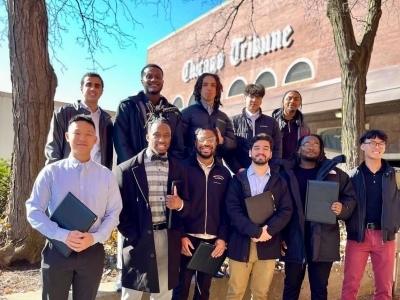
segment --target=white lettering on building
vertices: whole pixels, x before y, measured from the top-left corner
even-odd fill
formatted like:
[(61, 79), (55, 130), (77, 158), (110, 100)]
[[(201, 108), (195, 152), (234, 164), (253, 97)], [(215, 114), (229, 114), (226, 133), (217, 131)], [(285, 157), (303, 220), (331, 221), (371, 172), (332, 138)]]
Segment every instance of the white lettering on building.
[(189, 81), (198, 77), (204, 73), (210, 73), (215, 74), (219, 71), (224, 68), (225, 64), (225, 56), (223, 52), (220, 52), (217, 56), (213, 56), (209, 58), (205, 59), (200, 59), (196, 64), (192, 59), (185, 61), (182, 71), (182, 80), (185, 82), (189, 82)]
[(233, 66), (236, 66), (248, 59), (258, 58), (257, 57), (262, 54), (264, 55), (281, 49), (290, 47), (293, 42), (291, 36), (294, 32), (291, 26), (287, 25), (282, 31), (278, 30), (272, 33), (265, 36), (259, 37), (255, 34), (253, 36), (249, 36), (246, 42), (246, 37), (234, 38), (231, 43), (230, 62)]

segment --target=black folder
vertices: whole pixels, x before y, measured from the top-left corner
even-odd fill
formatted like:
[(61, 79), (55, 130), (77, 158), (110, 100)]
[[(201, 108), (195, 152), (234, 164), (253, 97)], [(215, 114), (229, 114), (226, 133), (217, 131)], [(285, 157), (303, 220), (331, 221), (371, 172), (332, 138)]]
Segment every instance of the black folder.
[(263, 192), (264, 193), (251, 197), (245, 199), (245, 203), (250, 220), (254, 223), (260, 225), (264, 224), (274, 214), (275, 210), (274, 197), (270, 191)]
[(215, 258), (211, 257), (211, 254), (214, 250), (216, 246), (205, 242), (200, 242), (187, 266), (187, 268), (208, 274), (213, 275), (217, 273), (220, 268), (226, 257), (226, 249), (220, 257)]
[[(78, 199), (70, 192), (69, 192), (62, 201), (51, 216), (50, 220), (57, 223), (60, 228), (66, 229), (71, 231), (73, 230), (77, 230), (81, 232), (87, 232), (92, 226), (98, 218), (93, 212)], [(52, 239), (48, 239), (64, 256), (68, 257), (73, 250), (70, 248), (63, 242)]]
[(305, 216), (307, 221), (311, 221), (320, 223), (331, 224), (336, 224), (337, 220), (337, 216), (336, 215), (331, 208), (333, 203), (338, 201), (339, 197), (339, 183), (332, 181), (328, 181), (308, 180), (305, 209)]
[(218, 118), (217, 118), (215, 126), (219, 129), (220, 132), (222, 137), (224, 137), (226, 135), (226, 131), (227, 123), (225, 121)]

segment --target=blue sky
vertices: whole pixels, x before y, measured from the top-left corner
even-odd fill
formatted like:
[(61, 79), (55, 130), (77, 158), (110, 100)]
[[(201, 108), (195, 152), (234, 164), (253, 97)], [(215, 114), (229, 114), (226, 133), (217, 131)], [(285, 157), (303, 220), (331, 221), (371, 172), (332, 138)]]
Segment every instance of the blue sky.
[[(120, 100), (134, 94), (142, 88), (140, 81), (140, 71), (146, 63), (147, 55), (147, 47), (174, 31), (207, 12), (225, 0), (217, 1), (208, 1), (213, 4), (205, 4), (199, 0), (171, 0), (172, 4), (171, 11), (171, 21), (167, 20), (165, 13), (161, 11), (156, 17), (157, 9), (155, 5), (140, 4), (132, 10), (135, 19), (143, 25), (136, 26), (132, 34), (135, 38), (136, 44), (121, 50), (113, 39), (102, 34), (105, 43), (111, 50), (111, 54), (107, 50), (102, 53), (98, 52), (96, 59), (100, 61), (104, 67), (116, 66), (104, 71), (97, 70), (103, 78), (105, 87), (103, 95), (100, 100), (100, 106), (105, 109), (112, 110), (116, 109)], [(79, 28), (75, 28), (72, 22), (68, 33), (63, 35), (63, 47), (57, 50), (57, 57), (65, 66), (68, 70), (63, 70), (62, 65), (56, 62), (52, 63), (58, 78), (58, 86), (56, 91), (55, 100), (66, 102), (73, 102), (81, 97), (79, 88), (81, 76), (92, 69), (92, 62), (87, 57), (87, 50), (76, 44), (76, 34)], [(10, 70), (8, 45), (7, 41), (1, 41), (0, 48), (0, 91), (11, 92)], [(5, 7), (0, 6), (0, 17), (6, 16)]]

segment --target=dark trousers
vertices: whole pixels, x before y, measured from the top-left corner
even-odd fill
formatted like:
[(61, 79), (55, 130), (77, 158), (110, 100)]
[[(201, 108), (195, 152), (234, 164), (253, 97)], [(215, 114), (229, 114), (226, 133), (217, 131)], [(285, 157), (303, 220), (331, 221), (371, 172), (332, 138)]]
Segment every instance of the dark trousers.
[(67, 257), (63, 256), (51, 243), (47, 242), (42, 252), (41, 273), (42, 271), (42, 300), (67, 300), (69, 295), (69, 291), (72, 284), (72, 300), (95, 300), (102, 275), (104, 265), (105, 253), (103, 245), (98, 243), (81, 252), (73, 252)]
[[(308, 274), (311, 292), (311, 300), (327, 300), (328, 295), (327, 291), (328, 281), (330, 275), (331, 269), (333, 262), (310, 262), (307, 267), (308, 269)], [(292, 263), (285, 263), (285, 276), (284, 283), (283, 300), (294, 300), (299, 299), (301, 288), (305, 275), (306, 265), (302, 264)]]
[[(213, 276), (205, 273), (199, 272), (186, 268), (187, 265), (191, 258), (186, 256), (182, 254), (180, 264), (179, 283), (178, 287), (174, 288), (173, 293), (172, 300), (186, 300), (188, 299), (191, 282), (193, 275), (196, 274), (195, 289), (193, 300), (208, 300), (210, 295), (209, 289), (210, 289), (212, 278)], [(207, 240), (202, 239), (191, 236), (188, 237), (196, 249), (200, 242), (203, 241), (214, 244), (215, 239)], [(194, 253), (194, 250), (191, 251)]]

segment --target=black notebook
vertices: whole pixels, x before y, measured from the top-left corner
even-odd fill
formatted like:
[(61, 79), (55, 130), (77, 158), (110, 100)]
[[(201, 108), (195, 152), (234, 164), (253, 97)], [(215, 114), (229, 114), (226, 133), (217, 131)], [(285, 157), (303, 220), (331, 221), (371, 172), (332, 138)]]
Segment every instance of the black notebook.
[(211, 254), (214, 250), (216, 246), (205, 242), (200, 242), (187, 266), (187, 268), (194, 270), (212, 275), (216, 274), (220, 268), (226, 257), (226, 251), (225, 249), (224, 254), (217, 258), (211, 257)]
[(307, 221), (311, 221), (320, 223), (331, 224), (336, 224), (337, 220), (337, 216), (336, 215), (331, 208), (333, 203), (338, 201), (339, 197), (339, 183), (332, 181), (328, 181), (308, 180), (305, 209), (305, 216)]
[(245, 199), (245, 203), (250, 220), (254, 223), (260, 225), (265, 224), (266, 221), (274, 214), (275, 210), (274, 197), (270, 191), (263, 192), (264, 193), (251, 197)]
[[(87, 232), (95, 222), (98, 217), (86, 206), (70, 192), (69, 192), (62, 201), (51, 216), (50, 220), (57, 223), (60, 228), (66, 229), (71, 231), (73, 230), (77, 230), (81, 232)], [(48, 239), (64, 256), (68, 257), (73, 250), (67, 246), (64, 242), (52, 239)]]

